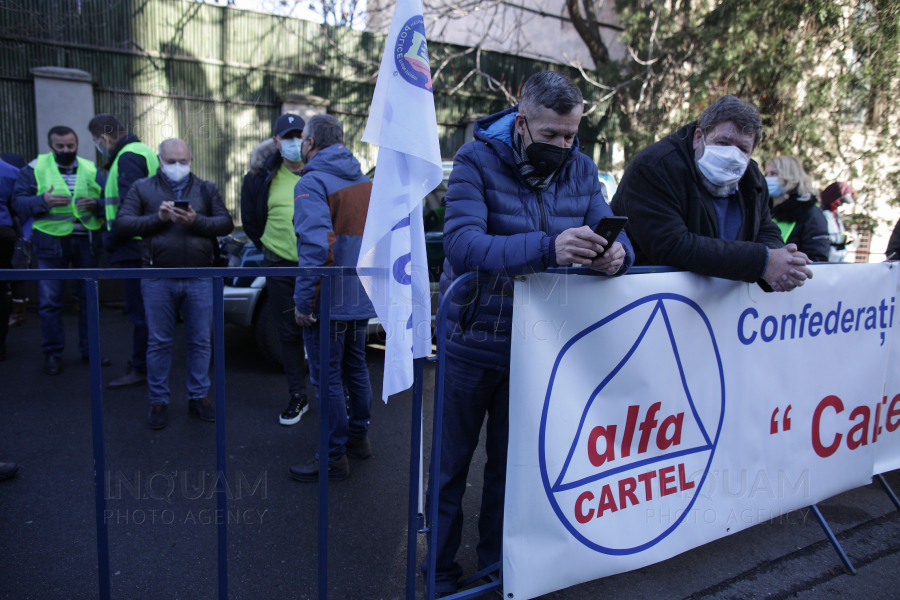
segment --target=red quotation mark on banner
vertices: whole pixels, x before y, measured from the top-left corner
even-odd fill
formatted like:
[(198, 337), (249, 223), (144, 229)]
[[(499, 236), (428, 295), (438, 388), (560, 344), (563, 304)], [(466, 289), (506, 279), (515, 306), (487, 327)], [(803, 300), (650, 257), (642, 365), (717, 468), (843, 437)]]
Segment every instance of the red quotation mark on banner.
[[(770, 434), (777, 434), (779, 431), (778, 422), (776, 418), (780, 410), (777, 406), (772, 414), (770, 425)], [(793, 405), (788, 405), (784, 412), (783, 419), (783, 424), (782, 431), (789, 431), (791, 428), (791, 420), (789, 415)]]

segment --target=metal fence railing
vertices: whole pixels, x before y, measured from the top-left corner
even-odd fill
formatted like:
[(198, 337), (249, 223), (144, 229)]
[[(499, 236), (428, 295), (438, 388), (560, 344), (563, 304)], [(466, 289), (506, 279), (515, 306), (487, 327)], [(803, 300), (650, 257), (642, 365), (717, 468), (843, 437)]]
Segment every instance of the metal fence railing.
[[(224, 279), (241, 276), (262, 277), (267, 275), (290, 276), (317, 276), (322, 278), (319, 293), (320, 349), (319, 382), (328, 382), (332, 283), (337, 275), (356, 271), (354, 267), (286, 268), (186, 268), (31, 270), (0, 270), (0, 281), (41, 280), (84, 280), (86, 284), (87, 310), (90, 348), (91, 416), (93, 448), (97, 551), (99, 582), (99, 599), (111, 599), (108, 526), (106, 521), (107, 499), (104, 491), (106, 467), (103, 422), (103, 401), (101, 367), (98, 281), (104, 279), (182, 278), (211, 278), (213, 282), (213, 339), (215, 381), (216, 437), (216, 468), (218, 473), (226, 473), (226, 428), (224, 330)], [(328, 536), (328, 467), (319, 470), (318, 527), (318, 598), (327, 599)], [(228, 599), (228, 554), (227, 518), (217, 521), (218, 599)], [(318, 453), (320, 457), (328, 457), (329, 409), (322, 409), (320, 400)], [(225, 477), (217, 477), (216, 488), (219, 514), (227, 514), (227, 499)], [(416, 366), (415, 403), (421, 413), (422, 399), (422, 360)], [(413, 520), (411, 527), (414, 534), (416, 525)], [(418, 461), (418, 448), (414, 454)]]
[[(108, 528), (105, 516), (107, 505), (104, 476), (106, 469), (103, 418), (98, 281), (103, 279), (180, 278), (212, 278), (214, 286), (213, 309), (217, 473), (226, 473), (226, 430), (224, 336), (224, 279), (233, 277), (296, 276), (322, 277), (319, 294), (320, 349), (319, 382), (328, 382), (331, 308), (334, 277), (358, 271), (352, 267), (284, 268), (238, 267), (231, 268), (159, 269), (0, 270), (0, 281), (35, 280), (82, 280), (86, 281), (88, 319), (90, 351), (91, 413), (93, 447), (97, 551), (99, 578), (99, 599), (107, 600), (111, 597)], [(419, 501), (424, 477), (421, 469), (423, 457), (423, 408), (424, 358), (414, 362), (410, 455), (410, 479), (408, 514), (406, 599), (416, 600), (417, 534), (429, 535), (429, 547), (434, 548), (437, 541), (438, 507), (437, 497), (433, 498), (428, 516), (419, 511)], [(441, 299), (435, 321), (437, 352), (427, 361), (436, 362), (430, 469), (432, 476), (438, 477), (442, 439), (442, 422), (445, 370), (442, 359), (445, 355), (447, 318), (450, 305), (463, 299), (455, 297), (459, 290), (476, 277), (485, 275), (472, 272), (457, 277)], [(328, 596), (328, 468), (319, 468), (318, 524), (318, 597), (323, 600)], [(489, 592), (502, 589), (502, 563), (490, 566), (460, 582), (460, 588), (464, 588), (487, 576), (490, 582), (453, 594), (453, 600), (465, 600)], [(218, 599), (228, 599), (228, 543), (227, 518), (217, 521)], [(328, 457), (329, 410), (323, 408), (320, 399), (318, 452), (320, 457)], [(432, 551), (427, 557), (428, 567), (425, 579), (425, 599), (434, 600), (436, 554)], [(815, 509), (817, 520), (850, 572), (854, 570), (828, 525)], [(227, 514), (226, 478), (216, 477), (219, 514)], [(669, 272), (676, 269), (652, 267), (633, 267), (628, 275)], [(596, 274), (585, 268), (561, 268), (550, 270), (557, 274), (580, 275)], [(899, 510), (900, 503), (882, 477), (877, 477)]]

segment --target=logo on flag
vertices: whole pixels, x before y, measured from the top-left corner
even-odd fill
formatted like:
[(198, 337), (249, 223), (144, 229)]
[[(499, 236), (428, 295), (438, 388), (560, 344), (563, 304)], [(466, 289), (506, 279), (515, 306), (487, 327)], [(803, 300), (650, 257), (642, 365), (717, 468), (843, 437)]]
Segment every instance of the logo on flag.
[(424, 26), (424, 20), (422, 16), (414, 16), (407, 21), (399, 32), (394, 47), (394, 58), (398, 73), (408, 82), (427, 91), (433, 92), (429, 58)]
[(397, 0), (390, 31), (387, 37), (363, 141), (379, 146), (376, 169), (358, 263), (360, 280), (371, 300), (386, 334), (384, 375), (382, 397), (386, 401), (389, 396), (409, 388), (414, 381), (413, 360), (427, 356), (431, 351), (430, 287), (423, 221), (423, 198), (442, 182), (443, 174), (421, 0)]

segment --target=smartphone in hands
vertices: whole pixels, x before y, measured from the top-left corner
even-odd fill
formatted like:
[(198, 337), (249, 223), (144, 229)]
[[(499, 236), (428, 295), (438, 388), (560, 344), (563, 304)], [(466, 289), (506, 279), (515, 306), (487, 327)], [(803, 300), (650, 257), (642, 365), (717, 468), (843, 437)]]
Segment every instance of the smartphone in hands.
[(188, 211), (189, 209), (189, 201), (183, 200), (179, 200), (174, 202), (174, 207), (180, 210)]
[(594, 233), (602, 237), (607, 241), (607, 245), (598, 252), (597, 257), (602, 256), (609, 247), (614, 243), (626, 224), (628, 218), (623, 216), (607, 216), (602, 218), (598, 225), (594, 228)]

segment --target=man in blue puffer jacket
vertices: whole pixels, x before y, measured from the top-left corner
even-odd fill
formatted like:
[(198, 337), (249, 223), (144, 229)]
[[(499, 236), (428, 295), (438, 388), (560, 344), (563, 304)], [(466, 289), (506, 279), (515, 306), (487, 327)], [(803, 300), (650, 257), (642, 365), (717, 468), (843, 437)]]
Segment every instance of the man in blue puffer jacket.
[[(604, 200), (596, 166), (579, 149), (577, 130), (583, 111), (582, 91), (566, 76), (552, 71), (534, 74), (523, 86), (520, 104), (475, 123), (475, 140), (463, 146), (456, 155), (447, 193), (444, 245), (447, 258), (440, 286), (444, 294), (456, 276), (472, 270), (488, 274), (457, 295), (470, 301), (454, 305), (449, 314), (440, 473), (439, 520), (436, 565), (436, 591), (445, 594), (455, 592), (462, 568), (453, 561), (461, 540), (462, 517), (461, 504), (470, 462), (477, 445), (484, 416), (488, 415), (485, 471), (479, 524), (478, 565), (479, 570), (500, 561), (508, 434), (510, 341), (512, 331), (513, 277), (560, 266), (583, 265), (611, 276), (625, 273), (634, 261), (632, 246), (624, 233), (615, 240), (606, 240), (592, 232), (602, 217), (613, 215)], [(432, 496), (432, 485), (437, 477), (429, 477), (428, 502)], [(598, 259), (598, 250), (612, 244)]]
[[(310, 378), (317, 391), (320, 410), (329, 410), (330, 435), (328, 457), (313, 457), (305, 463), (293, 465), (290, 469), (291, 476), (298, 481), (317, 482), (320, 459), (327, 464), (329, 480), (344, 480), (349, 475), (348, 456), (363, 460), (372, 456), (367, 436), (372, 396), (365, 356), (365, 339), (368, 319), (377, 315), (357, 275), (353, 273), (333, 278), (329, 352), (329, 381), (319, 382), (319, 339), (318, 306), (319, 277), (297, 277), (294, 294), (295, 320), (304, 330), (304, 341), (310, 365)], [(362, 172), (358, 161), (344, 145), (342, 124), (331, 115), (315, 115), (306, 122), (301, 138), (301, 160), (305, 165), (294, 191), (294, 221), (300, 267), (356, 266), (363, 236), (372, 184)], [(346, 379), (349, 390), (349, 416), (341, 379)]]

